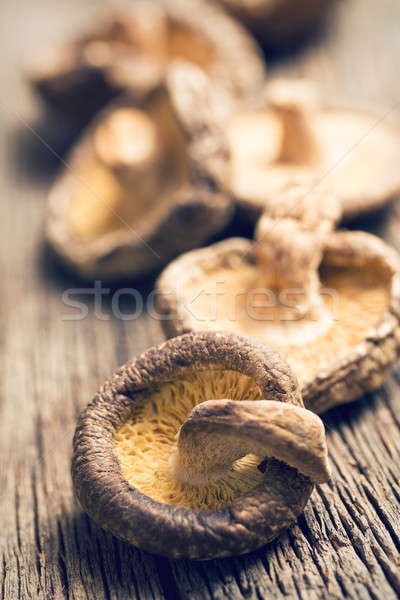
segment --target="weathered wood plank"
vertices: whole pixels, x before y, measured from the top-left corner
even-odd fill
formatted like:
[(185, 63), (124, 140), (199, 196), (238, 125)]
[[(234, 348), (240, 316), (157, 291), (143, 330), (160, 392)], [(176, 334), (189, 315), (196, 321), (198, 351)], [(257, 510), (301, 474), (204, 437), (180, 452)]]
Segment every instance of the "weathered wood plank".
[[(112, 291), (104, 296), (102, 319), (96, 318), (93, 300), (89, 298), (89, 314), (81, 321), (64, 320), (75, 311), (62, 303), (62, 291), (79, 286), (73, 278), (58, 271), (43, 253), (42, 240), (46, 192), (57, 165), (57, 160), (22, 122), (37, 123), (40, 107), (24, 81), (22, 63), (41, 41), (56, 41), (88, 23), (104, 2), (93, 0), (89, 3), (16, 0), (2, 5), (0, 31), (4, 51), (0, 55), (0, 172), (1, 184), (0, 223), (1, 314), (0, 329), (0, 555), (0, 596), (5, 600), (22, 598), (125, 599), (222, 598), (381, 599), (391, 600), (400, 596), (400, 370), (398, 366), (383, 389), (356, 404), (331, 411), (325, 418), (334, 473), (331, 481), (317, 489), (298, 523), (272, 544), (248, 556), (207, 562), (171, 561), (136, 550), (106, 534), (82, 512), (74, 498), (69, 472), (72, 433), (78, 412), (87, 403), (103, 380), (122, 362), (163, 339), (160, 324), (145, 314), (137, 319), (122, 321), (112, 317), (110, 303)], [(400, 7), (397, 0), (348, 0), (341, 3), (326, 35), (297, 56), (273, 65), (276, 73), (313, 76), (333, 102), (341, 97), (381, 106), (381, 114), (390, 111), (394, 119), (400, 119)], [(382, 218), (362, 222), (362, 226), (378, 232), (400, 250), (400, 203), (396, 204)], [(63, 150), (67, 142), (66, 125), (50, 123), (48, 114), (39, 133), (52, 146), (62, 137), (55, 150)], [(134, 309), (127, 301), (123, 307), (127, 312)], [(149, 292), (148, 283), (140, 289)]]

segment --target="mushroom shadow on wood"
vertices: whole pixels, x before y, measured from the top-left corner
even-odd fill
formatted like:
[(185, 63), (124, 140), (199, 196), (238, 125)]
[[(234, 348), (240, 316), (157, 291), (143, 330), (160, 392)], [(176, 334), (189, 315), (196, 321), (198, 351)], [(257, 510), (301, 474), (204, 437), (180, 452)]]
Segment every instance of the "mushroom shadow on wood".
[(63, 161), (78, 133), (79, 129), (72, 124), (66, 122), (51, 111), (41, 113), (38, 121), (27, 125), (21, 124), (15, 131), (11, 140), (12, 150), (15, 155), (15, 161), (11, 164), (16, 166), (15, 175), (19, 176), (22, 171), (28, 175), (31, 180), (49, 183), (49, 179), (54, 177), (63, 167)]

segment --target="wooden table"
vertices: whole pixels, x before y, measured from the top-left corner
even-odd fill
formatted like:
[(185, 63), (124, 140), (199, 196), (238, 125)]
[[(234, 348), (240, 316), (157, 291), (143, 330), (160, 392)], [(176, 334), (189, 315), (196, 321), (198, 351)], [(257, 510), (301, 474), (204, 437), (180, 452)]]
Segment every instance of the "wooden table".
[[(65, 320), (65, 315), (75, 312), (63, 304), (63, 291), (79, 286), (76, 280), (57, 269), (42, 246), (47, 191), (60, 163), (49, 147), (63, 153), (70, 130), (43, 109), (24, 78), (24, 68), (34, 51), (45, 42), (56, 42), (85, 27), (105, 3), (101, 0), (40, 1), (4, 0), (0, 17), (1, 54), (0, 59), (0, 174), (1, 186), (0, 227), (1, 297), (0, 348), (1, 545), (0, 578), (1, 597), (7, 600), (31, 598), (155, 599), (196, 598), (375, 598), (395, 599), (400, 593), (400, 371), (399, 365), (380, 392), (324, 415), (334, 476), (329, 483), (316, 489), (303, 515), (289, 531), (267, 547), (243, 557), (205, 562), (172, 561), (139, 551), (107, 534), (84, 514), (74, 497), (69, 472), (72, 434), (78, 413), (85, 406), (104, 379), (119, 365), (142, 350), (163, 340), (160, 324), (145, 314), (134, 320), (118, 320), (111, 315), (112, 291), (104, 295), (101, 318), (96, 317), (93, 299), (87, 295), (89, 310), (86, 318), (78, 321)], [(275, 63), (270, 72), (314, 77), (333, 102), (343, 99), (378, 105), (381, 111), (400, 121), (400, 3), (396, 0), (342, 0), (324, 35), (300, 53)], [(400, 204), (395, 205), (379, 218), (356, 225), (373, 229), (400, 249)], [(148, 283), (140, 290), (149, 292)]]

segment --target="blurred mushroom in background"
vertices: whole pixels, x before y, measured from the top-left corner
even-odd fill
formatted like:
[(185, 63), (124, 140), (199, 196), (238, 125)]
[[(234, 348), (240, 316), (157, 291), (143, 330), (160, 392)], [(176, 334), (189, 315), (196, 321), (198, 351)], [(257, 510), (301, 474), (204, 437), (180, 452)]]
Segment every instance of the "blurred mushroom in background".
[(266, 87), (268, 106), (260, 110), (238, 111), (227, 128), (231, 158), (231, 192), (237, 203), (241, 216), (254, 223), (263, 211), (272, 206), (280, 189), (302, 175), (310, 176), (314, 175), (332, 189), (341, 202), (344, 218), (349, 219), (380, 208), (390, 201), (400, 190), (400, 172), (398, 161), (400, 150), (400, 129), (379, 115), (355, 109), (327, 108), (321, 106), (317, 84), (311, 80), (299, 79), (274, 79)]
[(137, 278), (158, 271), (173, 258), (186, 250), (199, 246), (227, 225), (233, 214), (233, 204), (227, 192), (228, 156), (222, 130), (223, 116), (232, 110), (231, 98), (221, 89), (214, 88), (202, 70), (189, 63), (178, 62), (170, 67), (166, 80), (138, 106), (129, 97), (119, 100), (104, 110), (87, 129), (73, 150), (64, 169), (50, 191), (47, 224), (47, 239), (56, 254), (79, 274), (87, 278), (100, 277), (113, 280), (129, 277)]
[(31, 70), (31, 80), (40, 93), (52, 106), (84, 123), (111, 100), (122, 93), (128, 92), (135, 102), (141, 103), (150, 91), (160, 84), (171, 61), (177, 58), (183, 58), (202, 68), (216, 85), (221, 85), (240, 102), (257, 97), (265, 80), (265, 64), (257, 44), (242, 26), (216, 6), (202, 0), (138, 0), (129, 7), (110, 14), (90, 32), (57, 49), (51, 48), (38, 55)]

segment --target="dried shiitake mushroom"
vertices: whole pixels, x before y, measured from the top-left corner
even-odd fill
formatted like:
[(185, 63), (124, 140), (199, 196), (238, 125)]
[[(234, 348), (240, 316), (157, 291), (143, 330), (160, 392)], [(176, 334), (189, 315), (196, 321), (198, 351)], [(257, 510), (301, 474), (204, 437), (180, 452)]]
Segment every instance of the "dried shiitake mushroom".
[(194, 330), (209, 330), (222, 329), (255, 336), (272, 345), (286, 358), (300, 381), (304, 405), (319, 414), (333, 406), (355, 399), (381, 385), (398, 354), (400, 341), (400, 256), (381, 240), (367, 233), (347, 231), (331, 231), (339, 215), (334, 200), (317, 186), (313, 189), (298, 183), (291, 186), (276, 201), (275, 207), (261, 218), (256, 230), (255, 242), (240, 238), (233, 238), (183, 255), (168, 266), (158, 279), (158, 311), (164, 315), (163, 325), (168, 335)]
[(105, 110), (86, 131), (69, 158), (66, 166), (50, 192), (47, 228), (47, 238), (57, 254), (82, 276), (115, 279), (126, 276), (138, 277), (160, 269), (172, 258), (184, 251), (197, 246), (226, 225), (233, 211), (232, 202), (223, 191), (227, 174), (227, 154), (221, 126), (221, 115), (230, 110), (230, 98), (212, 88), (204, 72), (189, 63), (179, 62), (170, 67), (166, 82), (150, 95), (140, 107), (133, 105), (130, 98)]
[(316, 84), (308, 80), (296, 80), (276, 79), (267, 86), (269, 107), (265, 110), (240, 112), (232, 120), (228, 132), (232, 163), (231, 190), (243, 215), (254, 221), (273, 202), (277, 191), (300, 173), (314, 173), (335, 191), (342, 203), (344, 217), (348, 218), (379, 208), (400, 191), (400, 170), (397, 165), (400, 151), (400, 132), (380, 116), (356, 110), (321, 107)]
[(72, 474), (78, 498), (85, 511), (103, 527), (119, 537), (145, 550), (174, 558), (207, 559), (246, 553), (272, 540), (289, 526), (303, 510), (315, 484), (327, 481), (330, 475), (323, 424), (317, 416), (303, 408), (297, 381), (288, 365), (275, 350), (253, 339), (234, 334), (202, 332), (189, 334), (168, 341), (126, 364), (111, 377), (80, 416), (74, 439)]
[(198, 0), (170, 0), (166, 1), (138, 0), (128, 9), (113, 13), (96, 29), (67, 46), (61, 47), (58, 52), (53, 49), (44, 56), (36, 58), (36, 68), (32, 70), (32, 80), (39, 91), (54, 106), (85, 121), (115, 96), (127, 91), (138, 101), (161, 82), (170, 61), (178, 57), (186, 59), (203, 68), (212, 80), (223, 86), (238, 99), (249, 99), (258, 94), (265, 79), (265, 68), (258, 46), (241, 26), (215, 6)]
[(224, 6), (228, 12), (245, 23), (257, 36), (268, 49), (274, 47), (293, 46), (310, 33), (322, 22), (335, 0), (297, 0), (217, 0), (220, 4)]

